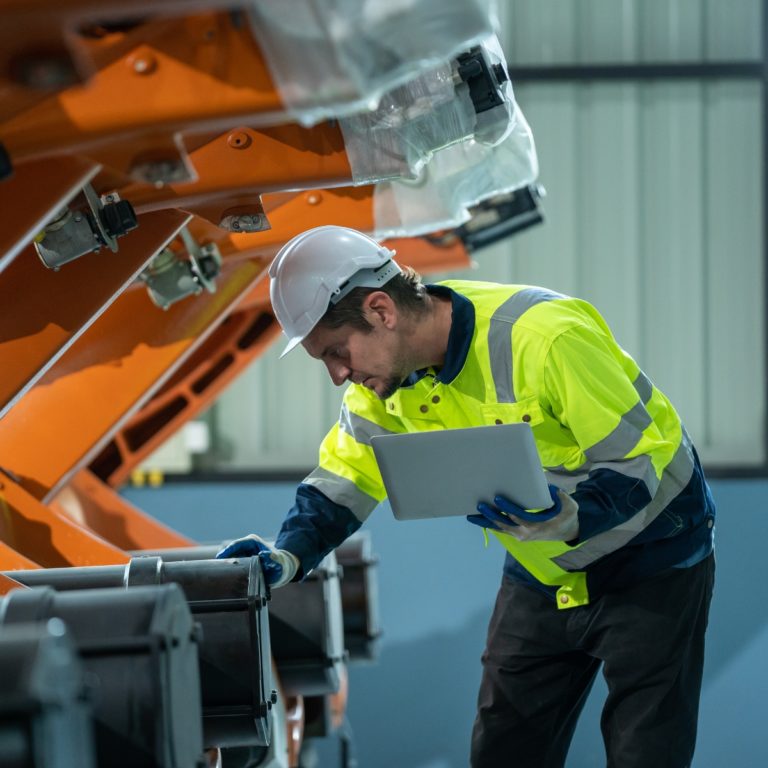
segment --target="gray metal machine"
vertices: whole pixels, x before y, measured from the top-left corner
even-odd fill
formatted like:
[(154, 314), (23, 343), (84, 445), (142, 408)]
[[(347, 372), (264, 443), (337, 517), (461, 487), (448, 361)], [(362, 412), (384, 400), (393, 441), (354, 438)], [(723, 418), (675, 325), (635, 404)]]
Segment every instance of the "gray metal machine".
[(68, 631), (59, 619), (0, 627), (0, 765), (4, 768), (95, 768), (91, 707), (86, 697), (84, 670)]
[(44, 569), (13, 572), (13, 578), (28, 586), (48, 585), (61, 592), (109, 587), (127, 587), (129, 592), (146, 585), (173, 584), (185, 596), (191, 615), (200, 628), (199, 659), (199, 674), (202, 696), (203, 741), (206, 747), (269, 745), (271, 727), (268, 715), (276, 696), (272, 681), (267, 610), (267, 591), (258, 558), (167, 562), (158, 557), (135, 557), (126, 565)]
[(13, 590), (0, 603), (0, 631), (17, 624), (39, 623), (54, 618), (60, 619), (68, 628), (87, 677), (89, 694), (93, 705), (96, 754), (98, 764), (118, 768), (198, 768), (203, 754), (200, 694), (197, 654), (197, 637), (190, 612), (180, 588), (174, 584), (132, 589), (100, 589), (76, 592), (59, 592), (47, 587)]

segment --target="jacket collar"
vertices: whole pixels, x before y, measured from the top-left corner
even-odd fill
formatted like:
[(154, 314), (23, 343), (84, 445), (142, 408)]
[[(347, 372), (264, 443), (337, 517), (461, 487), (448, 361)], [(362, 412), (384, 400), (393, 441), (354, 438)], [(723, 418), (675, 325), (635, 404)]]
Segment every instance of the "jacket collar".
[[(430, 294), (443, 298), (450, 298), (452, 305), (452, 317), (444, 364), (434, 378), (439, 382), (445, 384), (451, 383), (458, 375), (462, 369), (468, 355), (473, 335), (475, 323), (475, 313), (474, 306), (467, 298), (446, 286), (435, 284), (429, 284), (425, 287)], [(404, 380), (401, 386), (407, 387), (413, 386), (432, 370), (422, 369), (413, 373)]]

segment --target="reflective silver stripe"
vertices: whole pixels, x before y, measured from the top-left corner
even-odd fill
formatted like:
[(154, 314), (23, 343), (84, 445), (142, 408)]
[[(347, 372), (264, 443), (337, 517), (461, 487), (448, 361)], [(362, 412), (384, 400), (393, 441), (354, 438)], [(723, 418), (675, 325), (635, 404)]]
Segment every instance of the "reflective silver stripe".
[(638, 403), (622, 416), (618, 424), (608, 436), (584, 451), (585, 455), (591, 462), (606, 461), (627, 455), (637, 444), (641, 440), (643, 432), (653, 421), (642, 403)]
[(645, 375), (643, 371), (640, 371), (636, 379), (634, 380), (633, 385), (637, 392), (643, 404), (647, 404), (651, 399), (653, 391), (653, 385), (649, 378)]
[[(595, 450), (602, 445), (602, 441), (585, 453), (590, 459), (575, 469), (569, 470), (563, 465), (549, 468), (547, 472), (552, 478), (551, 482), (564, 489), (574, 487), (579, 482), (587, 478), (588, 474), (593, 468), (594, 461), (599, 461), (599, 455), (595, 456), (594, 453), (603, 453)], [(651, 400), (653, 389), (653, 384), (641, 370), (633, 384), (644, 406)], [(637, 404), (636, 408), (640, 414), (637, 420), (637, 426), (642, 425), (643, 430), (653, 421), (645, 412), (640, 413), (641, 406)], [(617, 452), (613, 455), (627, 455), (634, 445), (622, 453)], [(641, 477), (630, 471), (629, 475)], [(646, 414), (649, 422), (644, 423)]]
[(351, 481), (321, 467), (316, 467), (302, 482), (314, 486), (335, 503), (349, 508), (358, 520), (364, 522), (379, 502), (375, 499), (362, 491)]
[(612, 470), (625, 476), (634, 478), (644, 483), (652, 498), (657, 491), (659, 484), (650, 456), (642, 455), (630, 459), (606, 462), (588, 463), (577, 469), (570, 471), (560, 467), (544, 471), (548, 481), (569, 493), (574, 491), (578, 483), (588, 479), (590, 472), (603, 468)]
[(628, 520), (612, 529), (596, 536), (578, 548), (552, 559), (556, 564), (565, 570), (581, 570), (596, 560), (622, 547), (652, 523), (656, 518), (689, 483), (694, 470), (694, 464), (690, 440), (683, 430), (683, 439), (670, 464), (665, 468), (655, 496), (649, 504)]
[(512, 403), (516, 401), (512, 386), (513, 367), (512, 362), (511, 336), (512, 326), (527, 310), (542, 302), (565, 297), (550, 290), (535, 287), (520, 290), (498, 307), (491, 318), (488, 336), (488, 344), (491, 369), (496, 391), (497, 403)]
[(341, 409), (339, 421), (339, 425), (340, 429), (348, 434), (358, 443), (369, 446), (371, 445), (370, 438), (377, 435), (392, 434), (394, 433), (385, 429), (379, 425), (349, 410), (347, 403), (343, 403)]

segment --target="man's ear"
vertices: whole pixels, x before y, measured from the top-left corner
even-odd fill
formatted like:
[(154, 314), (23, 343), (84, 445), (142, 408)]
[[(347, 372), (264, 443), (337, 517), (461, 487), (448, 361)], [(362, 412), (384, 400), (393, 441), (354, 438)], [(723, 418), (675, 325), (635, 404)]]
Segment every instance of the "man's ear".
[(368, 318), (369, 322), (380, 322), (385, 327), (391, 329), (396, 327), (398, 318), (397, 307), (391, 297), (385, 291), (373, 291), (366, 296), (363, 301), (362, 307)]

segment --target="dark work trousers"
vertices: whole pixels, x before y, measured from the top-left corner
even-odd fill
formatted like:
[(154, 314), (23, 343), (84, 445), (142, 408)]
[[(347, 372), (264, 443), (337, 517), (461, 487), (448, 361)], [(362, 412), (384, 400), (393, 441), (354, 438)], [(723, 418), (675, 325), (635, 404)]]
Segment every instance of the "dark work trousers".
[(714, 554), (687, 569), (669, 569), (632, 588), (602, 596), (590, 605), (559, 611), (551, 598), (530, 586), (504, 578), (490, 622), (472, 741), (472, 768), (563, 768), (577, 720), (601, 663), (609, 691), (600, 720), (609, 768), (686, 768), (691, 764), (695, 743), (704, 651), (704, 638), (714, 579)]

